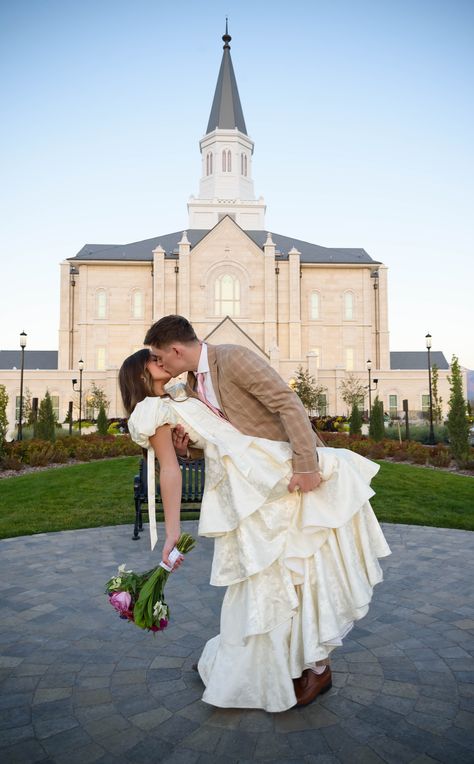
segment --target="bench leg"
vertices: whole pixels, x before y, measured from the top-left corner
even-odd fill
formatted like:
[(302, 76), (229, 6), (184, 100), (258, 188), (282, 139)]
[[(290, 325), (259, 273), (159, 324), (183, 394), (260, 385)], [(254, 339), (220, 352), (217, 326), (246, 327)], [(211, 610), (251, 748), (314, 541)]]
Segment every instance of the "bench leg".
[(135, 500), (135, 520), (133, 534), (132, 540), (140, 540), (139, 531), (143, 529), (142, 522), (140, 500), (138, 496)]

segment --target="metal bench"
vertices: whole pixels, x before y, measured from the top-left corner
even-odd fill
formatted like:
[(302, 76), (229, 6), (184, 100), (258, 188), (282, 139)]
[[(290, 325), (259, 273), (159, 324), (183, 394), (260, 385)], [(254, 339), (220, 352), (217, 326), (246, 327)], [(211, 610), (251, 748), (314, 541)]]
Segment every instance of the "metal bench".
[[(180, 462), (180, 467), (182, 479), (182, 489), (181, 508), (199, 512), (203, 494), (205, 473), (204, 466), (204, 459), (198, 459), (190, 462)], [(139, 533), (143, 531), (142, 512), (147, 511), (148, 497), (148, 476), (146, 460), (142, 458), (139, 465), (139, 472), (134, 478), (135, 521), (133, 535), (133, 541), (140, 538)], [(159, 471), (157, 467), (156, 480), (156, 495), (157, 511), (159, 512), (160, 504), (162, 510), (162, 500), (159, 479)]]

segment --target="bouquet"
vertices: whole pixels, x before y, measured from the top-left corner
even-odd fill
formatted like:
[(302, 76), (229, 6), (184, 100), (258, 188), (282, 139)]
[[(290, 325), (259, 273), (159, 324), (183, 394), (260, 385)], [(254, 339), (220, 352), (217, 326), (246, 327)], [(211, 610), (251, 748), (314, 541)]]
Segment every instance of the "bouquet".
[[(140, 628), (154, 632), (163, 630), (168, 625), (170, 610), (164, 599), (164, 590), (166, 582), (172, 569), (161, 562), (158, 566), (144, 573), (138, 573), (125, 569), (125, 564), (120, 565), (116, 574), (106, 583), (106, 592), (110, 603), (119, 614), (120, 618), (133, 623)], [(175, 548), (171, 552), (169, 557), (173, 565), (180, 555), (186, 554), (194, 548), (196, 541), (191, 535), (184, 533), (180, 537)]]

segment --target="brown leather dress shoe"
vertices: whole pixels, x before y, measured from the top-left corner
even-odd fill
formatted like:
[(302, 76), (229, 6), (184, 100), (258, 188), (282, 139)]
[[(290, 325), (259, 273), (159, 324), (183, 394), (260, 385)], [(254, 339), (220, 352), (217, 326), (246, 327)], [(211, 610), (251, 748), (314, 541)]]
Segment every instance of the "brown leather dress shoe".
[(331, 668), (327, 665), (322, 674), (317, 674), (310, 669), (304, 670), (301, 677), (293, 680), (295, 692), (297, 700), (297, 706), (303, 706), (312, 702), (317, 696), (326, 693), (332, 686)]

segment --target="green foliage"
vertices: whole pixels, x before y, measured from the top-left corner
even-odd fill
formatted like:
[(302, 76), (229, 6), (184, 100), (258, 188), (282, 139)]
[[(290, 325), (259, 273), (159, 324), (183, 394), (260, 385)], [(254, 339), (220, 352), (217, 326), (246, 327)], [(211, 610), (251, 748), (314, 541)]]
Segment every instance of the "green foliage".
[(8, 423), (6, 411), (9, 398), (6, 389), (5, 385), (0, 384), (0, 454), (3, 454), (8, 430)]
[(356, 405), (363, 408), (365, 397), (365, 388), (363, 382), (359, 379), (350, 371), (345, 379), (340, 382), (339, 387), (340, 395), (343, 401), (351, 412), (355, 404)]
[(304, 370), (301, 365), (297, 370), (295, 382), (291, 386), (298, 396), (306, 410), (310, 413), (314, 411), (318, 412), (324, 404), (324, 399), (325, 387), (317, 384), (315, 379), (308, 370)]
[(362, 426), (362, 418), (358, 402), (353, 400), (351, 413), (350, 418), (350, 429), (349, 431), (351, 435), (360, 435)]
[(104, 405), (102, 403), (99, 408), (99, 412), (97, 420), (97, 432), (101, 435), (107, 435), (108, 429), (108, 421)]
[(385, 436), (383, 402), (379, 400), (378, 394), (373, 402), (369, 428), (369, 435), (373, 440), (378, 441), (382, 440)]
[(450, 385), (451, 395), (449, 401), (449, 412), (447, 422), (449, 432), (451, 452), (455, 461), (458, 466), (462, 466), (469, 458), (469, 425), (467, 417), (467, 409), (465, 400), (463, 394), (463, 388), (461, 368), (457, 357), (453, 355), (451, 365), (451, 374), (448, 379)]
[(53, 442), (56, 437), (56, 420), (49, 391), (46, 391), (45, 397), (40, 403), (35, 431), (35, 436), (40, 439)]
[(435, 362), (432, 365), (432, 390), (433, 412), (433, 419), (434, 423), (441, 424), (442, 420), (442, 403), (443, 399), (439, 395), (438, 388), (439, 374), (439, 370)]

